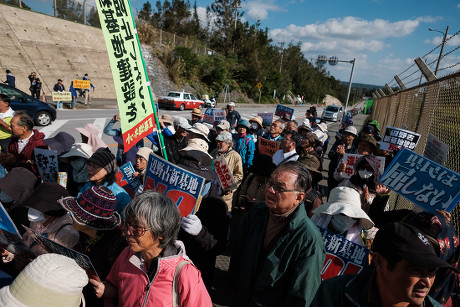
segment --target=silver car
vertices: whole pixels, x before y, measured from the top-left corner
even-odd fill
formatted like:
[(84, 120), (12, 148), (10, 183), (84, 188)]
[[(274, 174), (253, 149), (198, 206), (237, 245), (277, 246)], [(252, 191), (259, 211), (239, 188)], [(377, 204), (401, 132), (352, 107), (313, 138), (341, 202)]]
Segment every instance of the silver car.
[(334, 121), (335, 122), (341, 120), (343, 115), (343, 108), (342, 106), (332, 105), (328, 105), (323, 111), (321, 118), (324, 120)]

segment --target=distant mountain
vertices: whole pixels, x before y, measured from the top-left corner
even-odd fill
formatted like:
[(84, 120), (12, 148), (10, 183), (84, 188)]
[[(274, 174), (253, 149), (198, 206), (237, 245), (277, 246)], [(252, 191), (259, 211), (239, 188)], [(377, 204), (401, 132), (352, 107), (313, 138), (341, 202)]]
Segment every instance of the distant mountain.
[[(353, 83), (352, 86), (352, 88), (363, 88), (369, 90), (381, 88), (384, 88), (384, 86), (382, 85), (363, 84), (361, 84), (363, 83)], [(340, 81), (343, 85), (348, 86), (348, 82)]]

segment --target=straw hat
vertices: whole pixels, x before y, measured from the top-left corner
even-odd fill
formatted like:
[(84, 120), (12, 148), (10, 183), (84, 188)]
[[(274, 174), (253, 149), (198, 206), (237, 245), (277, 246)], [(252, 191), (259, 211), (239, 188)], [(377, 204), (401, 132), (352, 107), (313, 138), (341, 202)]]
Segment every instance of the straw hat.
[(262, 129), (263, 125), (263, 119), (259, 116), (257, 116), (249, 120), (250, 124), (251, 122), (255, 122), (259, 124)]
[(208, 136), (209, 132), (209, 128), (205, 125), (201, 123), (195, 123), (189, 131), (202, 136), (209, 142)]
[(61, 156), (61, 158), (78, 157), (89, 159), (93, 153), (92, 148), (91, 146), (85, 143), (74, 143), (71, 147), (69, 151)]
[(62, 255), (52, 254), (44, 254), (39, 256), (22, 270), (10, 286), (3, 287), (0, 291), (0, 306), (21, 307), (79, 307), (83, 296), (82, 293), (83, 288), (88, 282), (88, 277), (84, 270), (71, 258)]
[(161, 116), (161, 118), (163, 122), (163, 123), (167, 123), (171, 125), (173, 125), (173, 121), (172, 117), (168, 114), (165, 114)]
[(337, 187), (332, 189), (329, 197), (328, 202), (313, 210), (313, 213), (317, 216), (321, 217), (323, 215), (332, 215), (343, 214), (349, 217), (357, 219), (361, 219), (362, 223), (363, 229), (368, 229), (373, 228), (374, 224), (370, 218), (361, 208), (361, 200), (359, 192), (352, 188), (346, 187)]
[(60, 205), (69, 212), (76, 223), (98, 230), (112, 230), (121, 224), (121, 218), (118, 212), (115, 211), (115, 207), (117, 202), (116, 198), (110, 189), (104, 186), (91, 186), (76, 198), (72, 197), (66, 197), (59, 200)]
[(201, 117), (201, 110), (198, 108), (193, 108), (192, 113), (191, 111), (192, 116), (196, 116)]

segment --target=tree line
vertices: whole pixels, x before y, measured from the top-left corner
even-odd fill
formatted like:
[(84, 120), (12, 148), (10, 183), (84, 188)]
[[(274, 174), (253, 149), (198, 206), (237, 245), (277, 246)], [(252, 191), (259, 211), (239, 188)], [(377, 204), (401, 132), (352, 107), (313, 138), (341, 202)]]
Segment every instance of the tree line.
[(347, 88), (331, 75), (321, 66), (306, 59), (302, 51), (300, 42), (291, 42), (284, 45), (275, 45), (268, 35), (268, 28), (262, 28), (259, 22), (252, 24), (240, 21), (242, 16), (241, 11), (236, 19), (236, 8), (240, 6), (240, 0), (215, 0), (206, 8), (206, 22), (200, 21), (197, 10), (196, 0), (192, 7), (189, 0), (156, 1), (155, 7), (148, 1), (144, 3), (142, 9), (138, 12), (137, 17), (149, 25), (180, 36), (202, 40), (213, 50), (217, 51), (219, 55), (208, 56), (196, 55), (191, 49), (181, 46), (163, 56), (163, 60), (175, 82), (200, 82), (206, 85), (211, 91), (218, 91), (228, 84), (231, 89), (238, 90), (255, 100), (259, 99), (259, 91), (256, 85), (262, 83), (262, 100), (270, 101), (276, 89), (276, 96), (282, 98), (288, 95), (303, 96), (306, 101), (316, 103), (321, 101), (327, 93), (344, 102), (346, 97)]

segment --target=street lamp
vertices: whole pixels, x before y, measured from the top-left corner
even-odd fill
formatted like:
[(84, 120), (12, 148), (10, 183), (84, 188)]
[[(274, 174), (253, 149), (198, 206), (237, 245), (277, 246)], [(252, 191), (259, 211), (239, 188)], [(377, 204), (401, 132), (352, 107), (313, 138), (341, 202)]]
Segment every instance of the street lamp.
[(446, 32), (442, 32), (438, 30), (431, 28), (427, 29), (430, 31), (434, 31), (443, 34), (443, 40), (441, 46), (440, 53), (438, 57), (438, 60), (436, 66), (435, 72), (435, 76), (437, 76), (437, 74), (439, 67), (443, 51), (446, 41), (448, 33), (449, 27), (448, 25), (445, 31)]
[[(349, 99), (351, 91), (352, 81), (354, 70), (355, 62), (355, 58), (351, 60), (340, 60), (336, 57), (331, 57), (330, 56), (329, 61), (326, 56), (322, 55), (319, 55), (317, 60), (318, 64), (323, 65), (327, 63), (328, 61), (331, 66), (335, 66), (338, 62), (343, 62), (352, 64), (352, 67), (350, 76), (348, 89), (345, 107), (345, 114), (346, 114), (349, 101)], [(342, 123), (344, 123), (345, 119), (345, 115), (342, 118)]]

